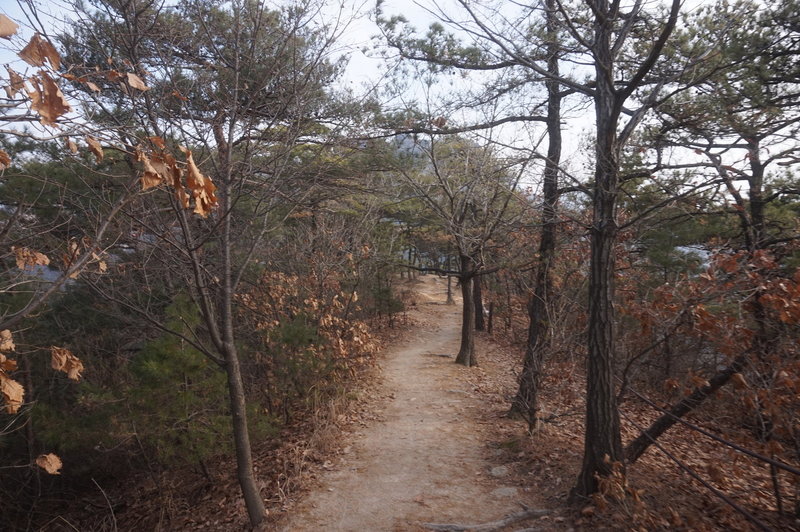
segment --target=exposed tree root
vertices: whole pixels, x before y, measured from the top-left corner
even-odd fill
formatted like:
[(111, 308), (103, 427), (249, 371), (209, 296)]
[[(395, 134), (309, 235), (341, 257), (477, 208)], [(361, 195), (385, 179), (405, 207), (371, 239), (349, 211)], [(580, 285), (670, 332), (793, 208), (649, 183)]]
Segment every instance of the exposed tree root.
[[(444, 532), (495, 532), (525, 519), (547, 515), (551, 511), (528, 508), (523, 505), (524, 510), (507, 516), (497, 521), (480, 524), (466, 524), (446, 523), (442, 524), (428, 523), (420, 523), (420, 526), (424, 527), (430, 530)], [(534, 531), (540, 529), (534, 528), (526, 528), (525, 531)]]

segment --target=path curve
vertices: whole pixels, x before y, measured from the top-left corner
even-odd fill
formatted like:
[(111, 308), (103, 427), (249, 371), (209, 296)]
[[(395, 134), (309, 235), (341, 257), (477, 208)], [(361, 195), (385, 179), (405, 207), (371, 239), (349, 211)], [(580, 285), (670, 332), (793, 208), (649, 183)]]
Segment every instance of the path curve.
[(453, 363), (459, 345), (460, 305), (445, 306), (446, 281), (433, 276), (426, 276), (414, 286), (419, 304), (411, 316), (419, 325), (405, 338), (388, 349), (382, 362), (383, 376), (381, 396), (389, 398), (387, 404), (377, 406), (383, 409), (382, 420), (346, 437), (342, 445), (350, 449), (333, 470), (324, 472), (319, 487), (307, 495), (294, 510), (284, 532), (322, 531), (420, 531), (415, 522), (482, 522), (494, 520), (519, 509), (517, 488), (502, 485), (503, 470), (492, 465), (487, 444), (487, 431), (477, 423), (477, 413), (484, 405), (472, 395), (466, 376), (470, 370)]

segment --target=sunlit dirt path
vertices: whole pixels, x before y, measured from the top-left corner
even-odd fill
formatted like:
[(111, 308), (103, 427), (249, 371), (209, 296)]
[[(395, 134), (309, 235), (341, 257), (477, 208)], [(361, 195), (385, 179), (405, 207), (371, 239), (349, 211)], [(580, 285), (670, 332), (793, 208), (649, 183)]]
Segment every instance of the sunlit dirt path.
[(471, 395), (463, 377), (470, 370), (453, 363), (458, 348), (460, 319), (460, 301), (455, 305), (445, 306), (446, 281), (427, 275), (414, 286), (419, 302), (411, 317), (419, 324), (405, 340), (388, 349), (383, 360), (383, 395), (389, 398), (383, 409), (383, 419), (349, 436), (344, 444), (352, 449), (334, 470), (325, 472), (317, 489), (308, 494), (295, 510), (283, 531), (395, 531), (418, 530), (419, 522), (481, 522), (494, 520), (519, 509), (516, 488), (502, 485), (503, 472), (489, 462), (490, 451), (474, 416), (481, 407), (479, 400)]

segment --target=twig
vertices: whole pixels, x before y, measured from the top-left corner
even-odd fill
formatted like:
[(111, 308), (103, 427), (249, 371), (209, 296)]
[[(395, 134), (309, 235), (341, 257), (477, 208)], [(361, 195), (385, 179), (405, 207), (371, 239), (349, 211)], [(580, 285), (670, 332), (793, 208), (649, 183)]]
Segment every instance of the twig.
[(107, 495), (100, 485), (97, 482), (93, 477), (92, 482), (96, 485), (101, 492), (106, 501), (111, 514), (113, 528), (112, 529), (116, 532), (118, 529), (115, 515), (113, 507)]

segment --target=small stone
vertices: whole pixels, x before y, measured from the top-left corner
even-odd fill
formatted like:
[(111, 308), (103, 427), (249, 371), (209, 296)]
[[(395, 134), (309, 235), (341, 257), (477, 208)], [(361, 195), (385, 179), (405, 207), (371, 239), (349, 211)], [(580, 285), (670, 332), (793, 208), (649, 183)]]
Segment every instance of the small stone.
[(493, 477), (497, 478), (502, 477), (508, 475), (509, 471), (508, 472), (508, 467), (504, 466), (499, 466), (492, 468), (490, 471), (490, 475)]
[(498, 498), (505, 497), (515, 497), (518, 493), (518, 489), (514, 487), (502, 487), (496, 489), (491, 492), (491, 495)]

